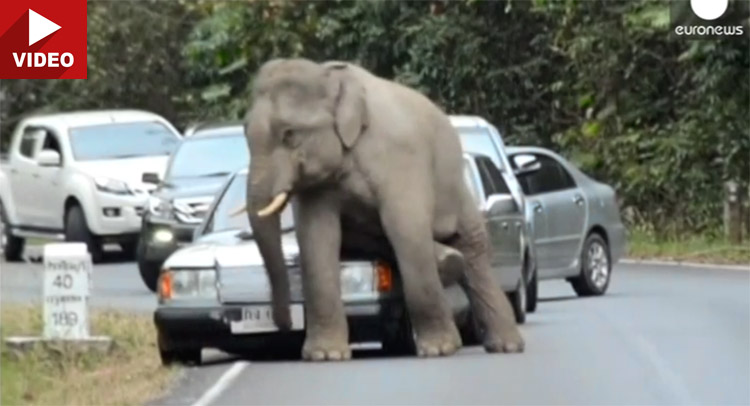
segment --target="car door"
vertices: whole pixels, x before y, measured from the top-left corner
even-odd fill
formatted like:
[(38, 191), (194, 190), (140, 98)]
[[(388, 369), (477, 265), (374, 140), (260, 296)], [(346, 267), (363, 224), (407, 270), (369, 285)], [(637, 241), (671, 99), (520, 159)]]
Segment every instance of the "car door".
[(65, 197), (62, 188), (63, 168), (66, 164), (61, 146), (60, 139), (57, 133), (52, 129), (48, 128), (44, 128), (44, 140), (39, 151), (49, 150), (57, 152), (61, 158), (60, 166), (39, 166), (38, 171), (40, 175), (35, 181), (37, 185), (39, 198), (38, 207), (39, 215), (44, 227), (56, 230), (63, 230), (63, 210)]
[(36, 181), (40, 175), (38, 166), (35, 160), (44, 132), (37, 127), (27, 126), (22, 131), (18, 147), (13, 149), (11, 166), (8, 171), (12, 197), (20, 226), (37, 227), (42, 225), (42, 220), (39, 216), (38, 204), (39, 194), (36, 185)]
[[(504, 273), (521, 269), (522, 264), (521, 241), (521, 235), (523, 224), (523, 218), (520, 209), (520, 205), (516, 204), (517, 211), (498, 214), (493, 216), (488, 214), (488, 218), (491, 222), (492, 230), (490, 234), (493, 241), (493, 250)], [(494, 163), (488, 157), (480, 156), (475, 159), (482, 178), (491, 184), (488, 189), (486, 199), (491, 195), (501, 195), (510, 197), (515, 201), (503, 175)]]
[[(534, 232), (539, 271), (542, 277), (552, 277), (566, 274), (577, 267), (578, 249), (584, 230), (586, 211), (586, 203), (584, 195), (577, 186), (569, 173), (553, 156), (542, 153), (530, 153), (516, 154), (511, 158), (514, 162), (519, 155), (531, 155), (540, 165), (538, 170), (530, 174), (524, 175), (519, 179), (525, 192), (529, 197), (530, 208), (534, 213)], [(536, 222), (543, 219), (544, 224), (543, 229)]]

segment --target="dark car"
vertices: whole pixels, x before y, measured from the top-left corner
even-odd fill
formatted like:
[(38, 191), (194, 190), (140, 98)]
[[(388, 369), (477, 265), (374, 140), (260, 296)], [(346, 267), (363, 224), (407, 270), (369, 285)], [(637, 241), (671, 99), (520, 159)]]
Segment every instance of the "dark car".
[(194, 231), (203, 219), (216, 193), (228, 176), (249, 164), (249, 155), (242, 122), (206, 126), (195, 130), (190, 136), (185, 138), (171, 157), (163, 180), (159, 180), (157, 174), (144, 174), (144, 180), (160, 184), (150, 197), (147, 211), (143, 217), (140, 236), (136, 254), (140, 274), (144, 283), (150, 290), (155, 291), (160, 268), (167, 257), (180, 247), (192, 241)]

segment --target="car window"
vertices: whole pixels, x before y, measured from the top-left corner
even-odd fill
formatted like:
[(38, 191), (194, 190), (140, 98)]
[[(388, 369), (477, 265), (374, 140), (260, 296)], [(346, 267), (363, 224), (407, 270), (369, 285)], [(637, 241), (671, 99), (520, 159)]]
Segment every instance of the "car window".
[[(248, 216), (246, 212), (235, 214), (239, 210), (246, 205), (247, 192), (247, 175), (237, 175), (232, 179), (230, 183), (224, 191), (219, 197), (214, 209), (208, 222), (204, 234), (208, 233), (232, 230), (245, 231), (252, 231)], [(293, 204), (289, 203), (281, 215), (281, 225), (282, 229), (289, 229), (293, 228), (294, 224), (293, 214), (291, 208)]]
[(41, 150), (51, 150), (56, 152), (62, 156), (62, 152), (59, 140), (57, 136), (54, 132), (48, 130), (45, 131), (45, 135)]
[(23, 132), (19, 148), (19, 153), (26, 158), (33, 159), (35, 154), (36, 148), (38, 144), (45, 132), (39, 128), (31, 127), (27, 127)]
[(477, 183), (476, 183), (470, 162), (464, 159), (464, 168), (463, 172), (465, 181), (475, 202), (480, 204), (483, 200), (480, 196)]
[(503, 164), (500, 158), (498, 150), (493, 140), (493, 136), (487, 127), (457, 127), (456, 129), (459, 135), (463, 151), (474, 154), (480, 154), (488, 156), (497, 165), (498, 169), (502, 168)]
[(477, 159), (480, 170), (486, 173), (486, 175), (492, 185), (492, 192), (488, 194), (510, 194), (510, 191), (501, 173), (493, 162), (487, 157), (478, 157)]
[(484, 191), (484, 197), (485, 199), (489, 196), (495, 193), (495, 188), (494, 184), (491, 179), (489, 174), (484, 168), (483, 162), (480, 158), (476, 158), (476, 162)]
[(519, 181), (525, 194), (530, 195), (553, 192), (575, 187), (575, 183), (572, 177), (562, 165), (555, 159), (544, 154), (533, 154), (540, 164), (540, 169), (536, 172), (519, 177)]
[(248, 166), (250, 158), (246, 139), (241, 131), (237, 131), (235, 134), (223, 136), (201, 137), (194, 136), (184, 140), (175, 152), (166, 175), (166, 180), (201, 177), (218, 176), (225, 176), (233, 173), (238, 170)]
[(120, 159), (141, 157), (170, 155), (179, 144), (180, 138), (164, 125), (158, 122), (131, 122), (127, 123), (116, 123), (70, 128), (70, 138), (74, 158), (79, 161)]

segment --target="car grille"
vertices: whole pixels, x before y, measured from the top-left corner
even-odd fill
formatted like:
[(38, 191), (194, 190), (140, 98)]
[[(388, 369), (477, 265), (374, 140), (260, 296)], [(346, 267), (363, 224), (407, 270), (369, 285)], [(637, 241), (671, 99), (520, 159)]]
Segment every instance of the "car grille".
[(207, 196), (209, 197), (187, 198), (174, 199), (173, 204), (177, 210), (178, 217), (185, 222), (192, 223), (200, 222), (206, 215), (213, 200), (213, 196)]
[[(225, 304), (240, 303), (267, 303), (271, 302), (271, 291), (270, 282), (264, 268), (260, 267), (227, 267), (219, 269), (219, 283), (220, 301)], [(288, 266), (291, 298), (292, 301), (300, 301), (303, 297), (301, 269), (297, 265)]]
[(193, 211), (192, 214), (195, 217), (200, 218), (204, 218), (209, 208), (210, 203), (190, 203), (189, 206)]

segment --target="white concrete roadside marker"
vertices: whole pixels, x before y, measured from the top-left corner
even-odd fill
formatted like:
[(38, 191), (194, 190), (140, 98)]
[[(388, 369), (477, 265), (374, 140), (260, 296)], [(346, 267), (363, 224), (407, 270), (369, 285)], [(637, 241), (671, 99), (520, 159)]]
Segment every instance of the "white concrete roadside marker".
[(207, 406), (214, 402), (232, 383), (250, 363), (246, 361), (237, 361), (228, 370), (224, 372), (214, 384), (196, 401), (190, 406)]
[(109, 351), (113, 343), (109, 336), (90, 336), (88, 306), (90, 297), (92, 266), (91, 257), (84, 243), (51, 243), (44, 246), (43, 310), (43, 331), (41, 336), (6, 337), (7, 346), (15, 350), (24, 351), (37, 345), (62, 344), (76, 351)]

